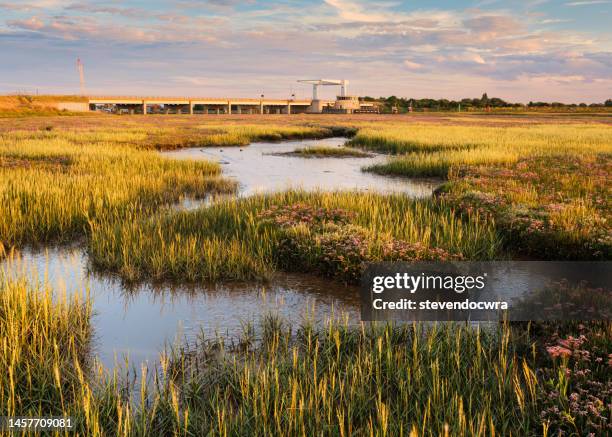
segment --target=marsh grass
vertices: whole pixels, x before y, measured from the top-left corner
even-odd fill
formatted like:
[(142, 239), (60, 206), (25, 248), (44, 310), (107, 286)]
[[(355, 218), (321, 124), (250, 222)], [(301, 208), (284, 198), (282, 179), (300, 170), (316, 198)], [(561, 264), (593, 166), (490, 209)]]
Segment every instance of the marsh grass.
[(172, 132), (168, 132), (168, 129), (149, 130), (147, 137), (144, 142), (144, 147), (152, 147), (165, 150), (187, 147), (214, 147), (245, 146), (252, 142), (259, 141), (275, 141), (324, 138), (332, 136), (336, 133), (328, 128), (320, 127), (272, 125), (226, 124), (221, 125), (207, 124), (187, 129), (183, 128), (176, 129)]
[(503, 165), (514, 164), (521, 158), (538, 156), (577, 155), (591, 155), (599, 153), (612, 153), (611, 128), (603, 124), (563, 125), (535, 125), (523, 127), (434, 126), (426, 124), (402, 126), (388, 126), (383, 129), (364, 128), (349, 143), (354, 146), (399, 155), (389, 159), (388, 163), (371, 166), (365, 170), (383, 174), (420, 177), (425, 176), (448, 177), (450, 172), (466, 167)]
[(371, 157), (373, 155), (360, 150), (348, 147), (332, 147), (319, 146), (315, 147), (299, 148), (289, 152), (277, 153), (278, 156), (295, 156), (309, 158), (322, 158), (337, 157), (341, 158), (346, 157)]
[(426, 248), (440, 248), (469, 259), (490, 259), (496, 255), (501, 244), (491, 224), (484, 223), (476, 217), (458, 217), (446, 205), (411, 199), (402, 195), (384, 195), (371, 193), (287, 191), (283, 193), (254, 196), (242, 199), (224, 199), (204, 209), (175, 213), (154, 219), (133, 217), (126, 220), (99, 221), (92, 224), (89, 253), (94, 264), (100, 268), (118, 272), (127, 280), (136, 280), (146, 277), (160, 279), (211, 280), (227, 279), (238, 280), (267, 278), (278, 266), (279, 260), (275, 259), (281, 238), (287, 236), (280, 227), (258, 219), (260, 213), (274, 206), (304, 204), (315, 208), (348, 210), (352, 213), (351, 224), (358, 226), (365, 232), (379, 239), (391, 238), (410, 243), (417, 243)]
[[(541, 427), (535, 412), (537, 381), (529, 360), (521, 358), (530, 347), (527, 337), (515, 338), (507, 327), (483, 331), (459, 325), (436, 325), (427, 330), (417, 325), (374, 325), (350, 328), (341, 323), (331, 323), (320, 329), (307, 324), (292, 329), (283, 321), (272, 317), (263, 322), (261, 341), (258, 345), (217, 358), (219, 354), (210, 354), (210, 345), (198, 343), (172, 359), (173, 379), (181, 380), (186, 407), (191, 407), (189, 425), (192, 432), (235, 435), (314, 435), (324, 430), (325, 435), (526, 435)], [(203, 398), (215, 406), (209, 411), (201, 408)]]
[(90, 302), (76, 295), (70, 299), (62, 292), (55, 293), (45, 284), (35, 287), (29, 285), (22, 279), (9, 279), (0, 272), (0, 359), (0, 414), (4, 416), (39, 416), (60, 415), (67, 407), (79, 398), (78, 384), (82, 382), (90, 361), (90, 346), (92, 335), (89, 318), (91, 314)]
[(521, 127), (440, 126), (435, 129), (428, 125), (361, 131), (351, 142), (369, 149), (399, 153), (384, 163), (371, 166), (365, 169), (379, 174), (417, 177), (436, 176), (449, 178), (446, 199), (460, 211), (471, 213), (475, 211), (488, 222), (494, 221), (507, 249), (514, 253), (549, 259), (609, 259), (612, 253), (610, 193), (610, 159), (612, 155), (611, 127), (601, 124), (568, 125), (536, 125)]
[(8, 133), (0, 136), (0, 240), (6, 247), (46, 242), (52, 240), (67, 241), (86, 234), (89, 222), (108, 217), (119, 219), (134, 211), (154, 210), (160, 206), (175, 202), (186, 194), (202, 198), (210, 193), (233, 191), (235, 184), (221, 177), (218, 164), (207, 162), (173, 161), (165, 159), (153, 151), (139, 150), (119, 144), (135, 135), (111, 132), (94, 134), (51, 132)]
[(313, 435), (324, 429), (327, 435), (423, 435), (427, 434), (472, 435), (525, 435), (542, 427), (534, 413), (538, 383), (528, 355), (530, 344), (527, 336), (516, 337), (507, 326), (484, 331), (458, 325), (436, 325), (427, 330), (417, 325), (376, 325), (352, 327), (337, 321), (318, 327), (306, 322), (294, 328), (272, 315), (263, 319), (257, 329), (247, 327), (244, 335), (229, 342), (201, 337), (195, 344), (173, 347), (160, 357), (160, 369), (150, 375), (144, 367), (139, 385), (122, 378), (120, 367), (108, 373), (88, 361), (91, 336), (89, 302), (76, 296), (68, 299), (54, 294), (43, 284), (34, 288), (22, 281), (3, 279), (0, 285), (0, 332), (3, 340), (0, 361), (0, 411), (2, 415), (71, 415), (79, 434), (95, 436), (198, 435)]
[(494, 219), (498, 230), (504, 238), (505, 245), (514, 252), (553, 259), (594, 259), (609, 260), (612, 255), (611, 203), (612, 193), (611, 185), (612, 163), (609, 154), (595, 155), (524, 158), (516, 164), (505, 167), (485, 167), (473, 168), (451, 178), (451, 182), (445, 187), (443, 197), (461, 212), (477, 212), (480, 217)]
[[(200, 338), (195, 344), (174, 347), (161, 356), (158, 372), (146, 372), (138, 386), (124, 378), (122, 367), (106, 372), (91, 359), (91, 303), (85, 299), (52, 293), (48, 286), (5, 278), (0, 272), (0, 415), (72, 415), (80, 435), (347, 435), (553, 435), (559, 430), (576, 433), (602, 430), (592, 427), (591, 419), (603, 420), (610, 391), (603, 383), (609, 379), (610, 324), (568, 350), (572, 357), (558, 357), (559, 347), (578, 341), (560, 338), (550, 342), (550, 353), (525, 330), (502, 325), (481, 330), (462, 325), (361, 325), (356, 327), (333, 321), (323, 327), (293, 324), (271, 316), (233, 342)], [(322, 237), (314, 227), (301, 223), (284, 228), (261, 217), (272, 208), (308, 208), (346, 212), (346, 223), (334, 223), (381, 241), (401, 241), (471, 259), (489, 259), (499, 256), (505, 212), (536, 211), (538, 205), (554, 205), (547, 213), (551, 223), (588, 242), (609, 223), (609, 128), (598, 126), (531, 126), (523, 130), (465, 127), (458, 130), (434, 125), (419, 128), (416, 143), (408, 127), (387, 126), (393, 135), (380, 144), (407, 137), (403, 152), (455, 157), (430, 171), (452, 173), (447, 193), (460, 193), (460, 200), (450, 197), (416, 201), (401, 195), (290, 192), (219, 201), (204, 209), (180, 213), (164, 207), (186, 193), (197, 197), (232, 189), (215, 164), (163, 160), (149, 148), (182, 146), (190, 132), (177, 128), (76, 129), (11, 132), (0, 134), (0, 251), (16, 245), (89, 236), (87, 247), (94, 263), (127, 279), (176, 278), (181, 280), (262, 279), (281, 267), (276, 250), (289, 231), (319, 243)], [(479, 151), (536, 154), (541, 161), (505, 165), (498, 168), (482, 166), (461, 174), (456, 167)], [(203, 124), (201, 136), (214, 135), (214, 145), (233, 144), (251, 134)], [(159, 140), (165, 132), (186, 135), (178, 140)], [(548, 240), (558, 243), (546, 233), (539, 240), (517, 239), (515, 244)], [(428, 143), (425, 150), (410, 150), (419, 142)], [(503, 196), (510, 209), (497, 209)], [(528, 213), (530, 227), (538, 216)], [(468, 203), (467, 195), (484, 202)], [(416, 160), (407, 168), (416, 168), (422, 161)], [(584, 220), (596, 220), (585, 229)]]

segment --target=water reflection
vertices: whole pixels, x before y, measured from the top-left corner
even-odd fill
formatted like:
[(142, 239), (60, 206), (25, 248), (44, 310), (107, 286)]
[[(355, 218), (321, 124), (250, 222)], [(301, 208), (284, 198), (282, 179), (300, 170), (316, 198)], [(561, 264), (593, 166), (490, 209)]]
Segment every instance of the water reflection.
[(294, 188), (332, 190), (355, 190), (404, 193), (412, 197), (428, 197), (439, 184), (440, 180), (416, 180), (378, 175), (361, 171), (362, 167), (387, 161), (386, 155), (375, 154), (371, 157), (349, 157), (307, 158), (295, 156), (278, 156), (279, 153), (291, 152), (296, 149), (316, 146), (335, 147), (341, 146), (346, 142), (346, 138), (330, 138), (318, 140), (289, 141), (280, 143), (266, 142), (254, 143), (246, 147), (200, 148), (190, 148), (162, 153), (168, 158), (212, 160), (221, 163), (224, 176), (237, 179), (240, 186), (240, 195), (251, 195), (255, 193), (279, 191)]
[(166, 343), (189, 340), (201, 332), (210, 337), (220, 336), (234, 338), (241, 333), (243, 324), (250, 322), (256, 325), (261, 317), (272, 312), (298, 324), (303, 317), (319, 322), (333, 316), (347, 316), (352, 321), (358, 321), (358, 294), (355, 289), (310, 276), (279, 274), (268, 284), (229, 284), (201, 286), (143, 284), (129, 288), (124, 287), (119, 279), (109, 275), (101, 275), (89, 271), (87, 257), (81, 247), (62, 247), (35, 251), (29, 250), (17, 252), (0, 263), (0, 269), (12, 277), (26, 276), (33, 284), (47, 282), (57, 293), (89, 293), (93, 301), (96, 352), (102, 363), (109, 367), (128, 356), (131, 363), (154, 362)]

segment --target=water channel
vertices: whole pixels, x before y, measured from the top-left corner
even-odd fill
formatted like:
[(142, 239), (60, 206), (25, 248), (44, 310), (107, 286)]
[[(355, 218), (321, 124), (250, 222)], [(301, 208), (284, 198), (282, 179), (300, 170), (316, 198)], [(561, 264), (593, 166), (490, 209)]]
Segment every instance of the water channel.
[[(134, 288), (127, 288), (115, 277), (90, 271), (86, 252), (80, 245), (16, 251), (12, 256), (0, 262), (0, 269), (15, 277), (24, 275), (33, 283), (47, 281), (56, 292), (81, 293), (87, 289), (93, 302), (95, 342), (94, 352), (105, 366), (110, 367), (123, 362), (126, 355), (136, 367), (143, 362), (156, 362), (160, 351), (168, 344), (178, 341), (188, 341), (201, 332), (210, 337), (218, 335), (231, 337), (237, 335), (246, 321), (256, 323), (263, 316), (272, 312), (296, 323), (304, 317), (322, 321), (333, 315), (358, 320), (359, 301), (357, 289), (310, 276), (279, 274), (269, 284), (220, 284), (212, 286), (189, 286), (142, 284)], [(240, 186), (238, 195), (245, 196), (255, 193), (296, 188), (329, 190), (367, 190), (381, 192), (400, 192), (412, 197), (429, 197), (439, 182), (390, 178), (362, 172), (361, 167), (386, 160), (382, 154), (364, 158), (306, 158), (279, 154), (299, 148), (316, 146), (337, 147), (345, 143), (346, 138), (329, 138), (320, 140), (293, 141), (280, 143), (261, 142), (242, 147), (208, 148), (192, 148), (162, 153), (170, 159), (206, 159), (220, 162), (225, 176), (236, 179)]]

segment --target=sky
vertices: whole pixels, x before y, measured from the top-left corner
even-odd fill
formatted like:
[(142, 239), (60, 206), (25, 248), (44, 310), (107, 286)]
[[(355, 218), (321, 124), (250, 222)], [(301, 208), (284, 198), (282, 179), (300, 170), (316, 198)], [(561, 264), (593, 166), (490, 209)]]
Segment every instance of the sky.
[[(489, 0), (471, 1), (317, 0), (125, 0), (0, 0), (0, 93), (79, 94), (79, 78), (76, 66), (77, 56), (83, 62), (88, 95), (137, 95), (225, 97), (311, 97), (311, 87), (296, 82), (300, 79), (348, 79), (350, 95), (450, 98), (478, 97), (483, 93), (513, 101), (603, 102), (612, 95), (612, 0)], [(326, 99), (339, 92), (335, 87), (325, 87), (319, 94)]]

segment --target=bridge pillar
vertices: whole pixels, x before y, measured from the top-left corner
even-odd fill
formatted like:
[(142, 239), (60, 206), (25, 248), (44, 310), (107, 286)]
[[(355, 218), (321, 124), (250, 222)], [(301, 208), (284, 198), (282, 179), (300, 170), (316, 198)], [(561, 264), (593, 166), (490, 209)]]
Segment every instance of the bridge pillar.
[(263, 101), (260, 101), (259, 109), (259, 113), (262, 114), (264, 114), (264, 108)]
[(147, 113), (147, 105), (146, 101), (143, 100), (142, 106), (143, 114), (144, 115), (148, 114)]
[(194, 106), (193, 102), (189, 101), (189, 114), (192, 115), (194, 114)]
[(231, 116), (232, 111), (231, 107), (232, 108), (231, 102), (228, 102), (227, 109), (227, 114), (230, 114)]
[(238, 105), (236, 106), (237, 112), (237, 114), (242, 114), (242, 109), (240, 105)]
[(291, 113), (291, 105), (292, 104), (288, 103), (287, 108), (287, 114), (290, 115)]

